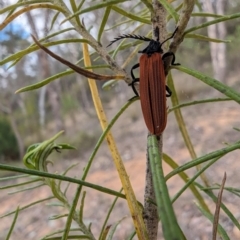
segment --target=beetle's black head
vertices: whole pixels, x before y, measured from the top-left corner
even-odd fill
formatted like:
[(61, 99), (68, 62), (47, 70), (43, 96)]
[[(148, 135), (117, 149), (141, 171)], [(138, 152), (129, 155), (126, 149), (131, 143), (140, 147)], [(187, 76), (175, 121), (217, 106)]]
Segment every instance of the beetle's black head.
[(162, 45), (159, 41), (155, 40), (151, 40), (149, 44), (146, 48), (141, 51), (138, 52), (140, 53), (144, 53), (150, 55), (152, 55), (154, 53), (158, 53), (162, 54), (163, 52)]
[(152, 39), (147, 47), (141, 51), (138, 52), (140, 53), (144, 53), (149, 55), (150, 56), (154, 53), (158, 53), (162, 54), (163, 52), (162, 46), (165, 42), (174, 37), (175, 34), (178, 28), (176, 28), (172, 35), (168, 38), (166, 39), (161, 43), (159, 40), (159, 29), (157, 26), (154, 32), (154, 34), (157, 39), (158, 40), (154, 40)]

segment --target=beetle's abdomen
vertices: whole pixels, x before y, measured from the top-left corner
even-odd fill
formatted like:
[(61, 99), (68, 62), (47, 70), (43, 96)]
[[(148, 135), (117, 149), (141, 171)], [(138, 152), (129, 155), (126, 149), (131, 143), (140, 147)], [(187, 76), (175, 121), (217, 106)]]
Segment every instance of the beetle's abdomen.
[(167, 120), (166, 97), (166, 89), (164, 67), (162, 59), (160, 53), (155, 53), (150, 56), (143, 54), (140, 58), (140, 101), (144, 119), (147, 127), (150, 132), (155, 135), (160, 135), (166, 127)]

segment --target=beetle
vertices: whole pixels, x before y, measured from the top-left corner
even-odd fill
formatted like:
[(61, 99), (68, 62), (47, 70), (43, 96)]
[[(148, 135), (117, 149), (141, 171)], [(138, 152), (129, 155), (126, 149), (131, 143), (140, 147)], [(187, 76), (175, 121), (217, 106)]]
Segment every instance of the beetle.
[[(139, 95), (135, 87), (135, 82), (140, 82), (139, 90), (140, 94), (140, 100), (142, 111), (146, 126), (151, 134), (158, 136), (163, 132), (166, 126), (167, 120), (167, 114), (166, 97), (171, 97), (171, 91), (166, 84), (166, 76), (164, 66), (164, 60), (168, 57), (172, 57), (171, 65), (180, 65), (179, 63), (175, 63), (175, 56), (173, 52), (168, 52), (164, 53), (162, 47), (163, 44), (170, 39), (173, 38), (178, 28), (176, 28), (172, 35), (161, 43), (159, 40), (159, 29), (158, 26), (155, 30), (155, 34), (157, 37), (157, 41), (146, 37), (132, 34), (125, 34), (118, 37), (113, 40), (108, 46), (112, 45), (112, 44), (121, 39), (127, 38), (131, 38), (144, 41), (148, 41), (149, 45), (141, 51), (138, 52), (143, 54), (140, 56), (139, 63), (135, 64), (131, 69), (131, 73), (132, 81), (129, 85), (131, 85), (134, 92), (138, 97)], [(134, 68), (135, 69), (139, 67), (140, 69), (140, 77), (136, 78), (133, 73)]]

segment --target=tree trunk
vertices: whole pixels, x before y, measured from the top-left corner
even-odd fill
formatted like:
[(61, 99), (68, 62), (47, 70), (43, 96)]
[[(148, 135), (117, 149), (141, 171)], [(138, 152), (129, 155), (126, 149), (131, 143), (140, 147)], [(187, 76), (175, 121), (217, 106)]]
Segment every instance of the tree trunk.
[[(222, 82), (226, 82), (226, 71), (227, 67), (226, 58), (226, 47), (225, 43), (220, 43), (210, 42), (210, 50), (214, 74), (214, 78)], [(218, 0), (214, 2), (208, 0), (204, 0), (203, 3), (203, 9), (207, 12), (219, 14), (224, 14), (224, 0)], [(211, 39), (212, 38), (224, 39), (226, 35), (226, 27), (224, 22), (208, 26), (207, 31), (208, 29), (208, 35)], [(206, 17), (208, 21), (213, 20), (209, 17)]]
[[(64, 125), (60, 109), (61, 109), (60, 104), (60, 99), (58, 96), (58, 86), (56, 82), (52, 82), (54, 83), (51, 83), (46, 86), (46, 91), (45, 89), (41, 90), (41, 94), (39, 98), (39, 104), (40, 110), (39, 108), (40, 122), (40, 123), (42, 127), (45, 122), (45, 96), (46, 96), (45, 92), (47, 92), (49, 97), (49, 101), (52, 111), (55, 123), (55, 131), (59, 131), (64, 129)], [(47, 53), (43, 51), (39, 51), (38, 53), (38, 57), (40, 65), (40, 69), (39, 74), (42, 79), (44, 79), (50, 76), (51, 75), (50, 66)], [(33, 18), (30, 12), (26, 12), (27, 16), (31, 29), (36, 37), (38, 38), (38, 35), (35, 23)], [(49, 20), (50, 11), (46, 11), (44, 27), (44, 31), (47, 32), (47, 27)]]

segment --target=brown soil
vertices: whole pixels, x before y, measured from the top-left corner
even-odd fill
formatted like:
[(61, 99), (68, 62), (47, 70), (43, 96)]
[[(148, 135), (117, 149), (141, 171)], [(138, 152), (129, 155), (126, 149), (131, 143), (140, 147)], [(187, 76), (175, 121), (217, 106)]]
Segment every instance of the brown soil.
[[(181, 109), (197, 155), (200, 156), (224, 147), (226, 143), (232, 143), (240, 139), (240, 133), (232, 128), (235, 127), (240, 128), (240, 106), (234, 102), (223, 102), (198, 105)], [(136, 120), (134, 114), (140, 110), (139, 103), (134, 103), (119, 120), (113, 130), (114, 135), (121, 154), (138, 200), (143, 202), (145, 167), (145, 151), (147, 131), (141, 117)], [(38, 239), (51, 232), (63, 228), (66, 218), (61, 218), (57, 220), (49, 220), (53, 215), (66, 213), (65, 208), (49, 206), (48, 203), (57, 203), (54, 199), (29, 208), (20, 213), (11, 239), (18, 240)], [(197, 207), (191, 192), (187, 190), (174, 204), (175, 211), (180, 225), (187, 238), (196, 240), (200, 239), (205, 240), (211, 239), (212, 225), (201, 213)], [(86, 181), (117, 190), (121, 188), (120, 181), (109, 154), (105, 143), (94, 160), (93, 168)], [(92, 222), (92, 232), (98, 237), (101, 226), (114, 197), (86, 188), (87, 194), (85, 202), (84, 219), (86, 223)], [(215, 183), (221, 183), (224, 173), (227, 172), (227, 179), (226, 186), (240, 188), (240, 180), (239, 149), (225, 156), (207, 170), (206, 174), (211, 185)], [(190, 156), (184, 144), (173, 113), (168, 117), (168, 126), (164, 133), (164, 152), (168, 154), (180, 165), (191, 160)], [(40, 188), (11, 195), (6, 194), (10, 190), (1, 190), (1, 202), (0, 215), (16, 209), (18, 205), (23, 206), (35, 201), (51, 196), (51, 192), (46, 185)], [(108, 223), (112, 224), (126, 216), (119, 225), (114, 239), (126, 239), (133, 230), (131, 218), (125, 201), (119, 199)], [(68, 176), (81, 176), (82, 170), (90, 153), (78, 159), (66, 160), (59, 160), (50, 170), (61, 172), (71, 164), (78, 163), (80, 164), (69, 172)], [(240, 218), (240, 202), (238, 197), (224, 190), (223, 201), (239, 221)], [(240, 232), (222, 211), (220, 221), (232, 240), (240, 239)], [(14, 215), (0, 219), (0, 240), (4, 240)], [(168, 181), (170, 195), (174, 196), (183, 185), (183, 181), (177, 176)], [(207, 196), (203, 194), (210, 209), (214, 212), (215, 206)], [(1, 182), (1, 186), (24, 181), (23, 179)], [(74, 196), (75, 186), (70, 186), (68, 193), (69, 200)], [(193, 169), (186, 172), (191, 176), (197, 171)], [(166, 173), (170, 171), (170, 167), (164, 164), (164, 169)], [(159, 239), (161, 239), (161, 227), (159, 227)], [(77, 227), (74, 222), (72, 227)]]

